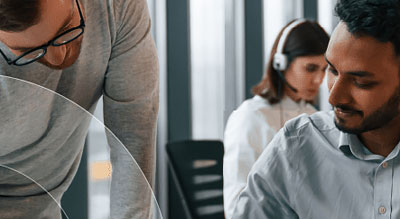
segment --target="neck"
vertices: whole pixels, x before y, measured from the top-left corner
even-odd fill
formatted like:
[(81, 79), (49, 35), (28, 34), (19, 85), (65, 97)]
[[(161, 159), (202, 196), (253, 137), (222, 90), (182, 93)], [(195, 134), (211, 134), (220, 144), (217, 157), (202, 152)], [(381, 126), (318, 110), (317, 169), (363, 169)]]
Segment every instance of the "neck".
[(388, 123), (388, 124), (381, 128), (359, 134), (358, 136), (360, 140), (372, 153), (380, 155), (386, 157), (390, 154), (399, 142), (400, 140), (400, 116), (398, 116)]
[(284, 86), (284, 96), (288, 96), (291, 99), (296, 102), (299, 102), (301, 100), (299, 96), (296, 93), (286, 86)]

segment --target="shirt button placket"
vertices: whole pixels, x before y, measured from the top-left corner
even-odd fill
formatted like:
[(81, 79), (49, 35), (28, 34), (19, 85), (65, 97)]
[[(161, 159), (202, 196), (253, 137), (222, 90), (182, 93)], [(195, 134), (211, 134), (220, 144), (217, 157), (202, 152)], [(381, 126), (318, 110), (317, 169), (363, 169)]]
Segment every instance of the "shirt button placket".
[(386, 206), (388, 204), (390, 205), (391, 201), (387, 198), (391, 199), (392, 196), (390, 188), (392, 187), (392, 178), (391, 169), (389, 165), (389, 162), (385, 161), (378, 168), (376, 173), (374, 186), (375, 200), (377, 214), (377, 218), (390, 218), (390, 212), (389, 214), (386, 212), (390, 211), (390, 207)]

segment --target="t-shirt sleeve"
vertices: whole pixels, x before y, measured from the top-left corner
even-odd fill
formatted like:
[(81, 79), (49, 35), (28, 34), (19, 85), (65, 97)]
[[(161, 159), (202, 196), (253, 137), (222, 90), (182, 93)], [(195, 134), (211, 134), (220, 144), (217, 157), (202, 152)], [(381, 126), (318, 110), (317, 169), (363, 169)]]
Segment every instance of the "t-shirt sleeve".
[[(104, 118), (105, 124), (121, 142), (112, 137), (108, 138), (110, 146), (112, 167), (113, 167), (111, 190), (111, 218), (149, 218), (149, 209), (153, 201), (150, 186), (154, 184), (155, 162), (155, 148), (156, 126), (159, 98), (159, 68), (155, 45), (150, 32), (151, 23), (146, 0), (113, 0), (111, 12), (114, 16), (115, 30), (111, 53), (105, 78), (104, 91)], [(120, 142), (127, 148), (121, 147)]]

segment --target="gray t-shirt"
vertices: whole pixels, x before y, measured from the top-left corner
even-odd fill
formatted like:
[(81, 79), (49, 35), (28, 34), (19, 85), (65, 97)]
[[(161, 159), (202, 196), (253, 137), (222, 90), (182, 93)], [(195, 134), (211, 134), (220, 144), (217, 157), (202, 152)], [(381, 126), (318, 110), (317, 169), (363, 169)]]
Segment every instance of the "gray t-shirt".
[[(104, 118), (105, 124), (127, 148), (139, 165), (149, 182), (153, 183), (155, 163), (155, 138), (159, 91), (158, 78), (158, 64), (155, 46), (150, 33), (150, 20), (146, 0), (80, 0), (86, 16), (86, 26), (79, 58), (71, 67), (63, 70), (53, 70), (39, 63), (34, 63), (20, 67), (8, 65), (4, 59), (0, 58), (0, 75), (8, 76), (0, 78), (0, 122), (0, 218), (61, 218), (60, 209), (57, 204), (43, 189), (47, 190), (59, 202), (70, 184), (77, 170), (81, 156), (91, 117), (81, 111), (85, 109), (92, 113), (99, 98), (104, 94)], [(128, 158), (110, 145), (113, 170), (111, 193), (111, 218), (146, 218), (148, 213), (145, 202), (137, 202), (140, 180), (124, 166)], [(48, 88), (79, 105), (82, 109), (49, 92)], [(9, 77), (16, 78), (42, 86), (46, 89), (36, 89), (37, 86), (18, 80), (11, 80)], [(6, 47), (2, 43), (0, 47), (6, 54), (11, 55)], [(38, 182), (43, 188), (37, 187), (27, 176)]]

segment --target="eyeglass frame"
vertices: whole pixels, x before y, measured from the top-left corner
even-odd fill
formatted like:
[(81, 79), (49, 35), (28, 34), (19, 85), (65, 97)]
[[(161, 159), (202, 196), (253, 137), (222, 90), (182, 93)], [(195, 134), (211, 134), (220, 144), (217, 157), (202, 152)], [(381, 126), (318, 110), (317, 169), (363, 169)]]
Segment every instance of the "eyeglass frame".
[[(65, 45), (75, 40), (81, 36), (83, 35), (85, 28), (85, 23), (81, 9), (79, 4), (79, 0), (74, 1), (76, 2), (78, 9), (80, 17), (80, 25), (67, 30), (59, 34), (47, 43), (29, 50), (20, 55), (13, 60), (9, 59), (1, 49), (0, 48), (0, 53), (9, 65), (24, 66), (32, 63), (35, 62), (40, 59), (47, 53), (47, 47), (52, 46), (56, 47)], [(53, 45), (54, 42), (62, 36), (76, 30), (81, 28), (82, 32), (81, 33), (72, 39), (64, 43), (56, 45)], [(28, 54), (36, 50), (40, 50), (41, 49), (44, 51), (43, 54), (35, 58), (28, 62), (21, 64), (15, 63), (19, 60)]]

